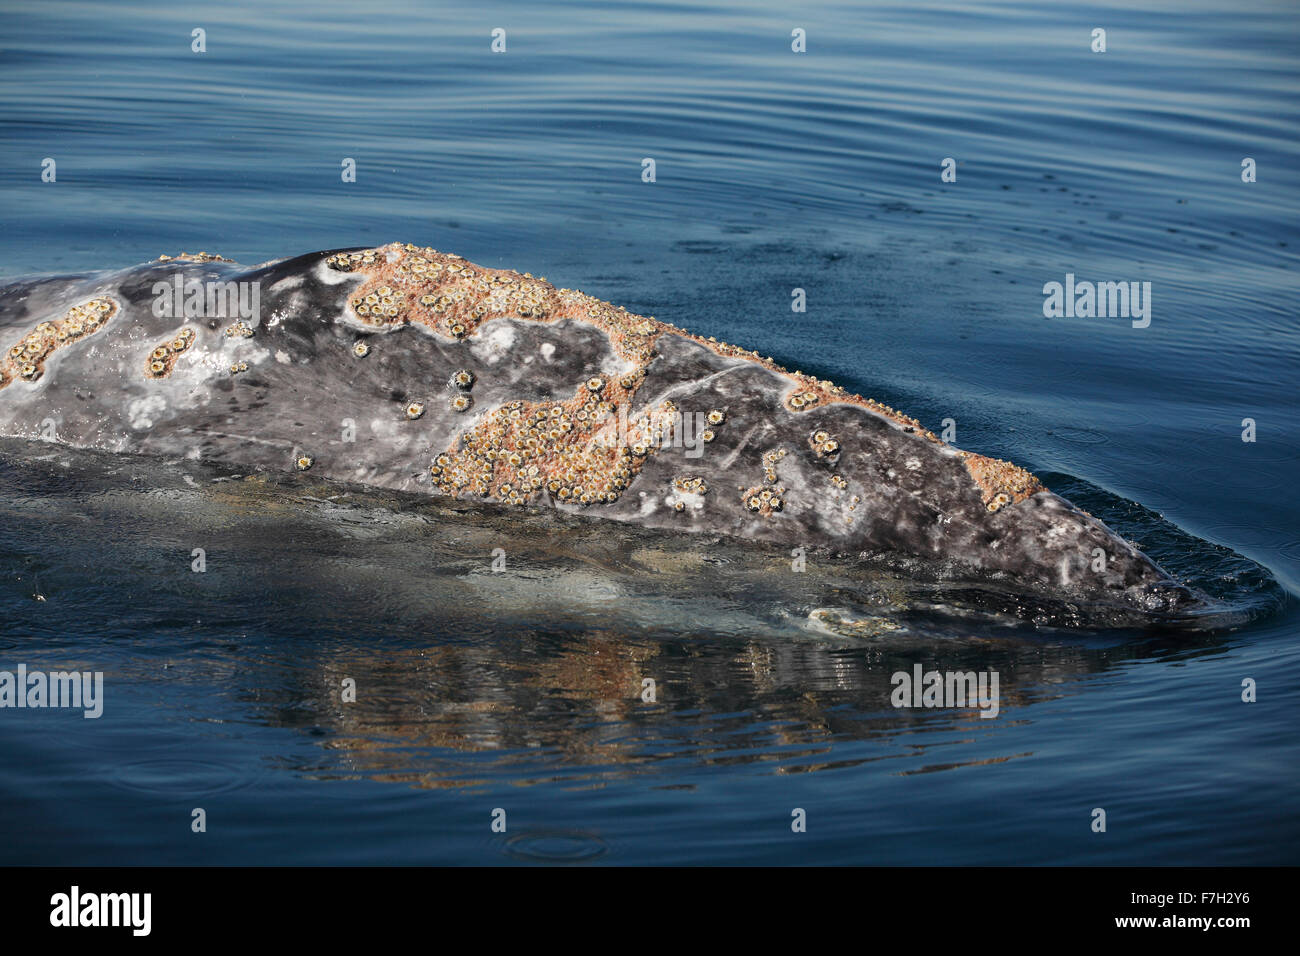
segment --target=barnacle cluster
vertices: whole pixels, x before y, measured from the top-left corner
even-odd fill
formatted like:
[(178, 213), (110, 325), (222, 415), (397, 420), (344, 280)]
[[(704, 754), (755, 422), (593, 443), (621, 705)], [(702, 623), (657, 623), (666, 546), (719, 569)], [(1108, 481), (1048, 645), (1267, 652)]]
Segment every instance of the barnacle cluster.
[(824, 401), (822, 393), (818, 390), (797, 388), (787, 394), (784, 400), (786, 407), (793, 411), (804, 411), (816, 407)]
[(995, 513), (1010, 504), (1021, 501), (1045, 488), (1034, 475), (1022, 468), (1004, 460), (994, 459), (967, 452), (960, 452), (961, 457), (975, 482), (979, 487), (985, 507), (991, 513)]
[(457, 446), (437, 456), (429, 472), (437, 489), (449, 495), (471, 494), (519, 504), (546, 495), (557, 501), (583, 505), (615, 502), (649, 458), (659, 449), (677, 408), (668, 401), (628, 422), (626, 435), (618, 434), (619, 406), (601, 394), (592, 392), (584, 382), (567, 401), (512, 401), (490, 412), (478, 424), (461, 435)]
[(60, 318), (38, 323), (33, 330), (11, 346), (0, 361), (0, 388), (4, 388), (17, 377), (32, 383), (43, 375), (45, 360), (57, 350), (72, 344), (101, 329), (118, 311), (117, 303), (111, 298), (102, 296), (71, 307)]
[(829, 457), (838, 454), (840, 448), (839, 444), (827, 431), (820, 429), (812, 434), (809, 439), (809, 445), (819, 458)]
[(764, 481), (770, 484), (777, 482), (777, 475), (776, 468), (780, 461), (785, 458), (787, 451), (783, 448), (778, 448), (766, 452), (763, 457), (764, 475)]
[(347, 298), (353, 313), (365, 324), (395, 328), (411, 323), (421, 324), (439, 334), (459, 341), (471, 335), (485, 322), (498, 317), (551, 322), (568, 317), (593, 324), (607, 334), (615, 351), (638, 368), (629, 376), (629, 389), (639, 385), (641, 368), (651, 360), (653, 339), (665, 329), (663, 325), (573, 290), (555, 288), (543, 278), (473, 265), (459, 256), (409, 244), (394, 243), (375, 249), (337, 254), (324, 260), (329, 269), (363, 274), (366, 278)]
[(165, 378), (170, 375), (180, 354), (189, 349), (195, 340), (195, 330), (189, 327), (183, 327), (171, 339), (156, 346), (150, 353), (146, 363), (146, 372), (148, 377), (158, 379)]
[(766, 517), (783, 510), (786, 488), (778, 483), (777, 465), (788, 454), (785, 448), (775, 448), (763, 454), (764, 484), (747, 488), (741, 486), (741, 500), (747, 510)]
[(760, 486), (742, 489), (742, 500), (747, 510), (768, 518), (773, 514), (782, 510), (784, 506), (784, 500), (781, 496), (786, 492), (784, 487), (769, 488)]
[(249, 367), (247, 362), (241, 362), (234, 363), (229, 366), (229, 371), (232, 376), (247, 371)]
[(229, 326), (224, 330), (224, 334), (228, 337), (233, 338), (250, 338), (254, 336), (254, 329), (241, 320), (236, 322)]
[(687, 505), (687, 500), (679, 495), (686, 495), (701, 496), (707, 494), (709, 489), (706, 481), (698, 476), (678, 476), (673, 481), (672, 486), (678, 494), (673, 496), (669, 499), (675, 511), (682, 513), (686, 511)]
[(354, 296), (350, 303), (357, 316), (363, 321), (371, 325), (403, 324), (401, 319), (405, 311), (405, 294), (387, 285), (383, 285), (363, 295)]
[(213, 261), (229, 262), (234, 261), (217, 254), (210, 254), (200, 250), (199, 254), (193, 254), (182, 252), (175, 256), (170, 256), (163, 254), (159, 256), (157, 261), (178, 261), (197, 262), (201, 263)]
[(340, 253), (326, 258), (326, 264), (332, 269), (347, 272), (353, 271), (364, 266), (372, 265), (376, 262), (377, 250), (371, 249), (363, 251), (350, 253)]
[(706, 481), (702, 477), (694, 476), (677, 476), (673, 482), (673, 487), (680, 492), (701, 495), (707, 494), (709, 489)]

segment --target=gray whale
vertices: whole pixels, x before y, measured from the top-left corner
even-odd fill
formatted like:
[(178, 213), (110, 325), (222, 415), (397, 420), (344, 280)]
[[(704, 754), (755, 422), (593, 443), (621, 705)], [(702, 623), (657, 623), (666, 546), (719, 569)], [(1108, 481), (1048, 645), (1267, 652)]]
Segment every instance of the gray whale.
[(1011, 463), (953, 448), (915, 420), (889, 407), (732, 345), (700, 337), (531, 275), (482, 267), (434, 249), (396, 243), (376, 248), (317, 252), (250, 268), (206, 253), (166, 258), (118, 272), (21, 279), (0, 288), (0, 434), (118, 452), (213, 461), (248, 469), (301, 471), (341, 481), (515, 505), (547, 506), (655, 528), (725, 535), (788, 547), (903, 556), (979, 573), (1061, 599), (1108, 602), (1155, 614), (1185, 610), (1201, 601), (1127, 541)]

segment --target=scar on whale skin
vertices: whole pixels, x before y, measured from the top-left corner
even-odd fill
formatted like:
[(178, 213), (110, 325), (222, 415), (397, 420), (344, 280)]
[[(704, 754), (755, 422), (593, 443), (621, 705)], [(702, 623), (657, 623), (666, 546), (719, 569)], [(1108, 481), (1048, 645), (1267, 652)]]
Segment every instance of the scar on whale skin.
[(0, 389), (4, 388), (17, 378), (30, 382), (38, 381), (44, 373), (44, 361), (59, 349), (70, 346), (101, 329), (118, 311), (118, 305), (112, 297), (102, 296), (71, 307), (61, 318), (38, 323), (33, 330), (8, 349), (0, 366)]

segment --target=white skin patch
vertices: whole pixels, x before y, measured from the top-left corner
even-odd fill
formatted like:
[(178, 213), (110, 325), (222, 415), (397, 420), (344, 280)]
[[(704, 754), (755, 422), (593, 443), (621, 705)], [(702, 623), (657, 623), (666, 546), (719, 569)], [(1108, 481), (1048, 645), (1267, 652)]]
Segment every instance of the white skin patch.
[(507, 356), (515, 341), (515, 330), (507, 323), (491, 323), (485, 331), (480, 331), (470, 346), (472, 354), (481, 361), (490, 365), (496, 364)]
[(674, 508), (676, 500), (684, 503), (685, 507), (688, 512), (694, 512), (703, 510), (704, 506), (704, 497), (700, 494), (689, 492), (677, 492), (673, 495), (664, 499), (666, 505)]
[(358, 274), (340, 271), (329, 268), (322, 260), (313, 270), (315, 278), (322, 283), (328, 285), (334, 285), (349, 281), (360, 283)]
[(555, 353), (556, 349), (554, 345), (550, 343), (543, 343), (540, 348), (541, 355), (546, 362), (550, 363)]
[(275, 359), (277, 363), (284, 364), (291, 364), (292, 361), (290, 356), (282, 350), (277, 350), (275, 354)]
[(128, 407), (128, 418), (131, 428), (138, 430), (145, 430), (151, 428), (154, 424), (152, 416), (157, 415), (166, 410), (167, 406), (166, 400), (156, 394), (145, 398), (132, 401)]

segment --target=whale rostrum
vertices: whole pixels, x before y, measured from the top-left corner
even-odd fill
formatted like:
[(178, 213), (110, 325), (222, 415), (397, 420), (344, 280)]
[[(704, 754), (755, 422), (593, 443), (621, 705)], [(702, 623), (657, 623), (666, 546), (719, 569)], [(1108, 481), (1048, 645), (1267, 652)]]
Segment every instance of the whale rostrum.
[(207, 253), (169, 257), (118, 272), (20, 279), (0, 287), (0, 435), (61, 441), (73, 446), (217, 462), (247, 469), (300, 470), (329, 479), (513, 505), (547, 506), (647, 526), (852, 554), (889, 553), (970, 568), (1037, 591), (1114, 601), (1158, 613), (1194, 599), (1139, 550), (1017, 466), (952, 447), (907, 414), (741, 348), (698, 336), (526, 273), (487, 268), (430, 248), (394, 243), (376, 248), (318, 252), (249, 268)]

